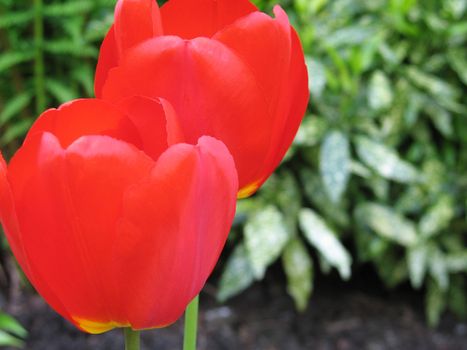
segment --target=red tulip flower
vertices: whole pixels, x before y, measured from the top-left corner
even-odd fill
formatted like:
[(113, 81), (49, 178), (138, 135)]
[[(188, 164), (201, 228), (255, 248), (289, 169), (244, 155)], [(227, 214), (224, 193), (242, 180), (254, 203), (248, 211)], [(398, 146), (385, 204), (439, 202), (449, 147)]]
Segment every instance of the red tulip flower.
[(240, 191), (238, 197), (245, 197), (255, 192), (279, 164), (291, 144), (306, 110), (309, 97), (307, 72), (302, 48), (298, 36), (290, 24), (286, 13), (277, 5), (274, 10), (275, 18), (260, 12), (247, 0), (171, 0), (159, 9), (155, 0), (119, 0), (115, 13), (115, 22), (102, 44), (96, 75), (95, 91), (97, 96), (115, 102), (133, 95), (164, 98), (172, 104), (180, 119), (181, 129), (188, 143), (195, 143), (201, 135), (210, 135), (224, 142), (234, 157), (239, 176)]
[(234, 216), (238, 180), (232, 157), (224, 145), (211, 137), (201, 137), (196, 145), (181, 144), (181, 136), (173, 110), (166, 102), (132, 97), (115, 107), (101, 100), (78, 100), (45, 112), (32, 127), (23, 145), (8, 165), (0, 155), (0, 219), (17, 260), (34, 286), (55, 310), (82, 330), (92, 333), (101, 333), (116, 327), (149, 328), (165, 326), (179, 318), (186, 306), (200, 291), (217, 260), (227, 237)]

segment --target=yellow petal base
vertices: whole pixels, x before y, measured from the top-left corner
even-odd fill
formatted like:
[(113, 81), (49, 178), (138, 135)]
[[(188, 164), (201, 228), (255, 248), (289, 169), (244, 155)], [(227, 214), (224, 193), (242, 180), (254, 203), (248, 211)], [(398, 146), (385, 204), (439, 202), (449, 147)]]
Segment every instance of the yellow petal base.
[(255, 193), (258, 190), (259, 186), (259, 182), (254, 182), (240, 189), (237, 195), (238, 200), (239, 199), (243, 199), (248, 197)]
[(130, 327), (130, 325), (128, 324), (124, 324), (112, 321), (107, 323), (97, 322), (79, 318), (73, 318), (73, 319), (78, 325), (81, 329), (89, 333), (94, 334), (100, 334), (111, 330), (114, 328), (119, 328)]

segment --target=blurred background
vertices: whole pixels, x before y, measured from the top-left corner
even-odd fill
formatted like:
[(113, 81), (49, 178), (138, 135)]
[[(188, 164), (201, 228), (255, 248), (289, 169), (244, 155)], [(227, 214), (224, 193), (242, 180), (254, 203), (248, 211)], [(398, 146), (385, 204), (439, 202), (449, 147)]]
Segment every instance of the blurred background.
[[(283, 5), (302, 40), (309, 70), (311, 98), (309, 109), (290, 152), (277, 172), (253, 198), (240, 201), (234, 227), (221, 260), (202, 296), (200, 349), (467, 349), (467, 93), (467, 0), (255, 0), (261, 10), (271, 14), (274, 3)], [(18, 149), (28, 128), (43, 110), (75, 98), (93, 96), (93, 76), (100, 44), (113, 19), (113, 0), (33, 0), (0, 0), (0, 147), (7, 160)], [(92, 337), (77, 332), (46, 307), (18, 270), (2, 234), (0, 286), (0, 344), (35, 350), (48, 349), (100, 349), (121, 348), (123, 343), (119, 331)], [(146, 348), (163, 349), (180, 348), (181, 322), (166, 330), (147, 332), (143, 338)]]

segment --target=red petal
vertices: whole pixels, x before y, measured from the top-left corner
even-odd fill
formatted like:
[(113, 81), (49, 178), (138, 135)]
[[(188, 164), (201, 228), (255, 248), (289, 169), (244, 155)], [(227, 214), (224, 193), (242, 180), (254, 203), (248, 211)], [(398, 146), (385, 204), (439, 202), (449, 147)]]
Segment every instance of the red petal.
[(96, 69), (95, 77), (94, 90), (95, 94), (98, 98), (102, 97), (103, 87), (107, 79), (108, 74), (110, 70), (118, 65), (120, 58), (115, 37), (114, 25), (113, 24), (103, 41), (99, 52), (99, 56)]
[(131, 97), (122, 101), (118, 106), (127, 113), (130, 119), (136, 127), (142, 140), (142, 149), (151, 157), (155, 160), (166, 150), (168, 146), (177, 143), (183, 142), (184, 140), (178, 118), (172, 106), (167, 101), (160, 99), (153, 99), (139, 96), (137, 97)]
[(131, 48), (145, 40), (162, 34), (162, 27), (159, 9), (156, 1), (152, 0), (119, 0), (116, 6), (115, 13), (115, 22), (107, 34), (103, 42), (100, 50), (95, 79), (95, 93), (98, 98), (102, 93), (102, 89), (110, 69), (118, 65), (120, 58)]
[(165, 35), (176, 35), (188, 39), (204, 36), (211, 37), (218, 31), (242, 17), (252, 12), (257, 11), (257, 8), (248, 0), (171, 0), (162, 6), (161, 13), (164, 31)]
[(291, 144), (306, 110), (308, 99), (307, 75), (302, 48), (295, 32), (290, 25), (286, 13), (277, 5), (275, 10), (276, 20), (262, 13), (254, 13), (247, 16), (215, 35), (214, 39), (218, 40), (232, 49), (251, 70), (261, 87), (267, 102), (268, 111), (271, 116), (269, 123), (273, 124), (270, 147), (262, 163), (257, 165), (257, 172), (254, 176), (253, 190), (257, 189), (277, 167)]
[(243, 18), (215, 35), (213, 39), (218, 40), (234, 51), (237, 56), (249, 67), (265, 93), (271, 113), (275, 112), (278, 99), (282, 98), (280, 93), (284, 83), (289, 78), (291, 41), (290, 36), (290, 26), (288, 21), (283, 25), (279, 21), (272, 18), (263, 13), (255, 12)]
[(115, 22), (114, 27), (117, 46), (121, 57), (131, 48), (145, 40), (162, 34), (162, 28), (159, 8), (155, 0), (119, 0), (115, 9)]
[(224, 245), (234, 216), (237, 187), (237, 176), (232, 158), (223, 143), (208, 137), (203, 137), (197, 146), (182, 144), (173, 146), (160, 157), (149, 179), (127, 191), (124, 203), (124, 218), (121, 223), (119, 236), (117, 242), (117, 257), (116, 272), (119, 276), (119, 289), (132, 326), (137, 329), (165, 326), (178, 319), (189, 302), (199, 293), (212, 270)]
[(87, 135), (106, 135), (132, 144), (144, 151), (149, 156), (156, 160), (162, 152), (166, 150), (169, 144), (183, 142), (183, 138), (176, 113), (167, 101), (142, 97), (132, 97), (123, 101), (117, 107), (105, 101), (96, 99), (88, 99), (76, 100), (63, 105), (58, 109), (51, 109), (42, 114), (34, 124), (29, 132), (26, 140), (39, 133), (50, 132), (56, 136), (63, 147), (67, 147), (78, 138)]
[(293, 141), (295, 137), (301, 122), (306, 112), (309, 100), (308, 75), (307, 69), (304, 60), (304, 54), (300, 40), (295, 30), (291, 27), (291, 53), (290, 70), (288, 74), (289, 78), (285, 85), (283, 93), (282, 105), (277, 109), (287, 117), (281, 119), (281, 123), (275, 128), (276, 132), (273, 137), (272, 142), (276, 149), (267, 162), (269, 166), (268, 174), (272, 173), (282, 160)]
[(263, 163), (268, 150), (273, 127), (265, 97), (252, 72), (233, 52), (218, 41), (202, 38), (186, 41), (176, 37), (160, 37), (148, 41), (131, 50), (120, 66), (112, 71), (104, 89), (104, 97), (114, 101), (118, 101), (128, 96), (139, 95), (149, 96), (155, 98), (160, 96), (171, 102), (180, 119), (187, 142), (194, 144), (201, 135), (211, 135), (223, 141), (227, 146), (235, 159), (242, 187), (255, 179), (259, 165)]
[(29, 267), (21, 241), (21, 233), (19, 230), (14, 203), (7, 175), (7, 165), (0, 151), (0, 221), (2, 224), (12, 250), (16, 258), (26, 274), (29, 274)]
[[(31, 137), (14, 158), (10, 166), (9, 174), (22, 234), (22, 239), (38, 289), (42, 293), (41, 284), (46, 284), (60, 300), (73, 320), (80, 326), (79, 320), (105, 323), (114, 322), (126, 325), (126, 319), (114, 294), (115, 290), (111, 270), (114, 236), (118, 219), (121, 213), (123, 191), (149, 174), (154, 162), (131, 145), (105, 136), (88, 136), (80, 138), (65, 151), (61, 148), (57, 139), (51, 134), (46, 133)], [(60, 313), (56, 304), (46, 294), (42, 295)]]
[[(71, 316), (66, 307), (62, 302), (61, 298), (51, 289), (47, 280), (42, 278), (42, 274), (36, 269), (29, 253), (27, 245), (25, 240), (30, 236), (35, 236), (37, 231), (26, 232), (20, 223), (21, 217), (25, 217), (28, 221), (28, 211), (24, 215), (20, 216), (21, 207), (18, 207), (18, 200), (27, 197), (28, 193), (28, 186), (32, 186), (35, 179), (33, 175), (35, 164), (42, 164), (46, 162), (50, 162), (56, 155), (55, 151), (48, 152), (48, 149), (53, 149), (57, 142), (53, 136), (49, 134), (43, 138), (35, 137), (18, 151), (11, 161), (8, 171), (8, 180), (4, 177), (6, 169), (3, 167), (0, 177), (0, 216), (7, 236), (16, 258), (27, 276), (36, 289), (53, 308), (64, 317), (71, 321)], [(48, 198), (48, 193), (43, 193), (44, 199)], [(32, 215), (34, 215), (35, 209), (31, 208)], [(16, 209), (19, 209), (18, 215)]]
[(87, 135), (105, 135), (129, 142), (141, 148), (141, 140), (137, 129), (124, 113), (106, 101), (95, 99), (81, 99), (72, 101), (63, 105), (57, 109), (51, 109), (43, 113), (34, 124), (28, 133), (26, 141), (33, 136), (45, 132), (49, 132), (55, 135), (58, 139), (62, 147), (66, 148), (78, 138)]
[(47, 283), (41, 279), (31, 267), (23, 242), (23, 238), (18, 221), (13, 197), (8, 179), (7, 167), (5, 162), (0, 152), (0, 222), (3, 226), (5, 234), (7, 238), (13, 253), (24, 272), (36, 288), (62, 316), (70, 320), (70, 315), (59, 299), (49, 287)]

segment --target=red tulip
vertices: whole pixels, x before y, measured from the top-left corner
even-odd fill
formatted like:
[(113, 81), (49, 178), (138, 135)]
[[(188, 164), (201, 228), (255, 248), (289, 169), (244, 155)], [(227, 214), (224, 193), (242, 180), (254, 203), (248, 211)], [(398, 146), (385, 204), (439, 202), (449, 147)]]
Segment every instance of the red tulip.
[(187, 305), (200, 291), (218, 258), (233, 220), (238, 183), (233, 160), (225, 146), (211, 137), (201, 137), (196, 146), (180, 143), (180, 134), (172, 111), (166, 102), (132, 97), (117, 108), (101, 100), (78, 100), (44, 113), (31, 129), (24, 144), (8, 165), (0, 155), (0, 219), (17, 260), (34, 286), (54, 309), (81, 329), (91, 333), (101, 333), (116, 327), (149, 328), (165, 326), (179, 318)]
[(152, 97), (162, 97), (170, 101), (180, 118), (181, 127), (188, 143), (194, 143), (202, 135), (210, 135), (224, 142), (233, 155), (239, 175), (240, 190), (239, 197), (247, 196), (255, 192), (279, 164), (291, 144), (306, 110), (309, 95), (307, 74), (302, 48), (295, 30), (290, 26), (286, 13), (277, 5), (274, 10), (275, 19), (259, 12), (248, 0), (170, 0), (158, 11), (155, 0), (119, 0), (115, 15), (115, 23), (104, 40), (96, 73), (95, 95), (114, 102), (131, 95), (142, 95)]

